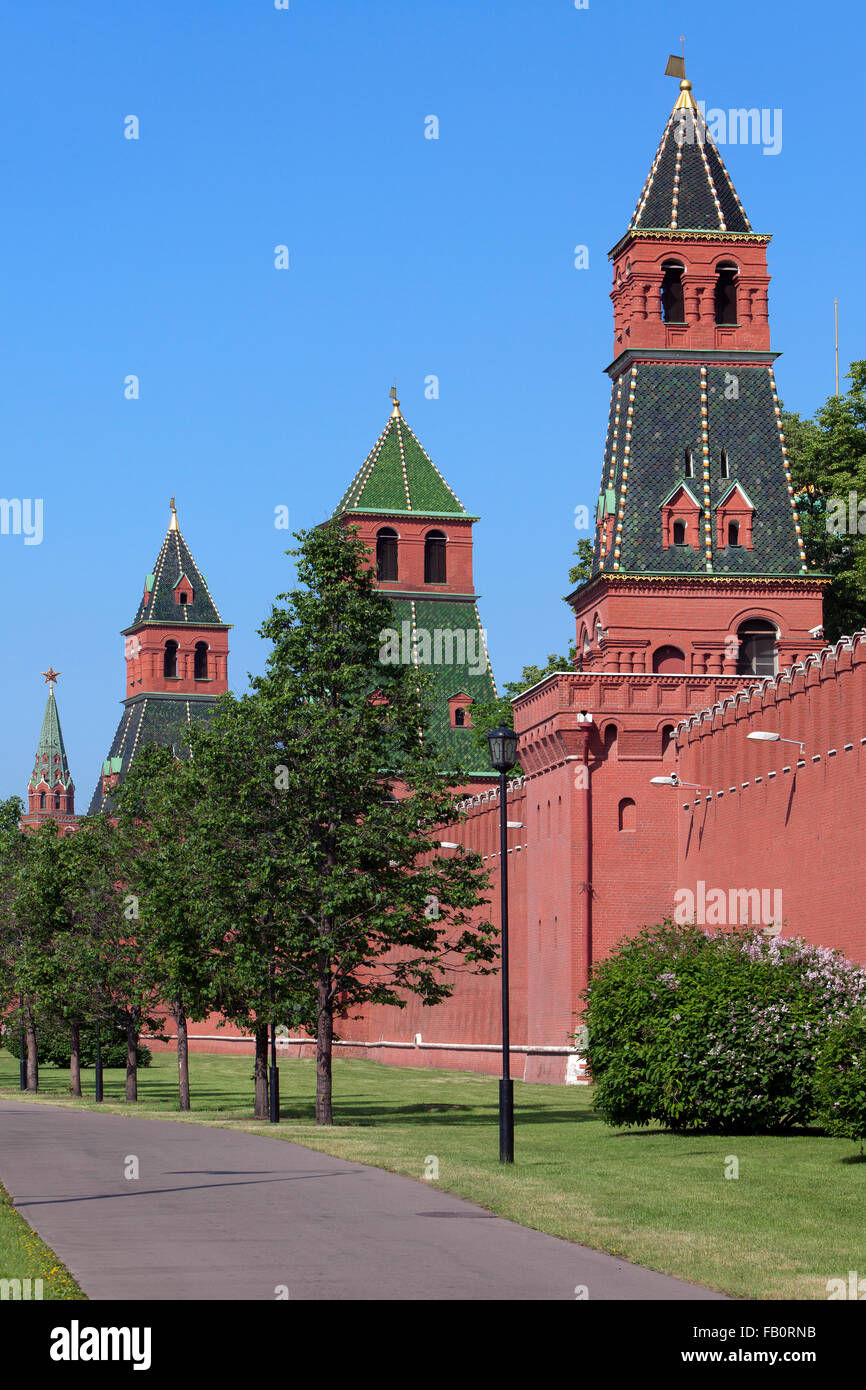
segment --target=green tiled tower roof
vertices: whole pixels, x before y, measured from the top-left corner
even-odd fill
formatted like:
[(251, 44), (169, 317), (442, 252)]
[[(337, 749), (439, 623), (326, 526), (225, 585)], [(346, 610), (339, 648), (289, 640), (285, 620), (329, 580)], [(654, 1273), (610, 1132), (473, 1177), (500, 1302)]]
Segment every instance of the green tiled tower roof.
[(64, 791), (75, 790), (69, 767), (57, 708), (53, 690), (53, 684), (49, 682), (49, 691), (40, 734), (33, 772), (29, 784), (29, 790), (33, 791), (44, 777), (50, 788), (62, 787)]
[[(433, 677), (428, 697), (432, 713), (428, 728), (444, 751), (450, 756), (452, 766), (471, 776), (492, 776), (491, 769), (484, 755), (476, 746), (470, 728), (451, 728), (449, 701), (453, 695), (466, 694), (479, 703), (495, 700), (497, 694), (477, 605), (474, 600), (432, 599), (426, 601), (389, 595), (394, 615), (394, 625), (407, 659)], [(427, 651), (421, 633), (440, 634), (438, 651), (432, 638)], [(451, 632), (453, 645), (441, 636)]]
[(355, 512), (471, 519), (460, 502), (401, 415), (399, 403), (395, 398), (394, 408), (384, 429), (335, 510), (334, 516)]
[(751, 226), (702, 113), (693, 98), (689, 80), (683, 79), (681, 93), (668, 121), (647, 179), (630, 223), (629, 232), (656, 230), (751, 233)]
[[(599, 522), (614, 517), (614, 543), (606, 554), (602, 552), (603, 525), (597, 529), (592, 577), (603, 571), (649, 575), (798, 576), (806, 572), (805, 552), (796, 513), (794, 493), (781, 424), (781, 413), (772, 366), (762, 365), (736, 367), (737, 394), (731, 393), (731, 366), (709, 362), (705, 366), (689, 363), (637, 363), (615, 382), (598, 513)], [(707, 544), (664, 547), (661, 509), (680, 487), (685, 487), (701, 508), (701, 536), (708, 535)], [(754, 510), (752, 546), (716, 547), (715, 512), (737, 483)], [(721, 476), (720, 450), (726, 450), (727, 476)], [(692, 471), (689, 475), (685, 451), (691, 451)]]
[[(171, 521), (152, 572), (146, 576), (143, 593), (131, 628), (146, 623), (158, 624), (175, 623), (192, 626), (224, 625), (204, 579), (179, 528), (176, 511), (172, 505)], [(174, 590), (183, 576), (188, 580), (193, 592), (192, 603), (177, 604)]]
[(124, 710), (88, 809), (88, 815), (95, 815), (112, 810), (111, 798), (104, 791), (103, 775), (118, 774), (122, 781), (136, 753), (148, 745), (172, 746), (180, 757), (185, 752), (180, 741), (182, 730), (194, 722), (206, 720), (212, 715), (215, 701), (209, 697), (174, 696), (151, 693), (137, 696), (125, 703)]

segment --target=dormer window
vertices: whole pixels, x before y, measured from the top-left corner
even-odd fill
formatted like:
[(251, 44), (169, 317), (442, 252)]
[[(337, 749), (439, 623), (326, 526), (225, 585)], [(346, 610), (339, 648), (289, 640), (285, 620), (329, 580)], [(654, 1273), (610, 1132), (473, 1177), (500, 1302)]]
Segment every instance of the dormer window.
[(728, 487), (716, 507), (716, 543), (719, 548), (742, 548), (752, 550), (753, 543), (754, 506), (740, 483), (735, 481)]
[(694, 466), (693, 453), (692, 449), (687, 447), (684, 452), (684, 462), (685, 476), (691, 479), (694, 475)]
[(185, 574), (181, 574), (174, 588), (174, 594), (175, 602), (179, 605), (188, 605), (193, 603), (194, 599), (194, 592), (191, 583)]
[(698, 549), (700, 541), (702, 509), (699, 502), (687, 483), (680, 483), (666, 496), (661, 505), (662, 539), (663, 548), (689, 546)]
[(725, 479), (729, 477), (729, 467), (728, 454), (727, 450), (723, 448), (720, 452), (720, 474), (721, 478)]
[(460, 691), (451, 696), (449, 700), (450, 728), (471, 728), (470, 708), (472, 700), (466, 691)]

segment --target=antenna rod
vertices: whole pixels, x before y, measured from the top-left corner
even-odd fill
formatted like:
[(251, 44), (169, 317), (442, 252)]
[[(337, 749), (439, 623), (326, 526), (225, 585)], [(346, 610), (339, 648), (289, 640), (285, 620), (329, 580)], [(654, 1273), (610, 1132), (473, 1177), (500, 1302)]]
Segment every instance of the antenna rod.
[(839, 393), (839, 366), (838, 343), (838, 299), (834, 299), (835, 337), (835, 393), (838, 398)]

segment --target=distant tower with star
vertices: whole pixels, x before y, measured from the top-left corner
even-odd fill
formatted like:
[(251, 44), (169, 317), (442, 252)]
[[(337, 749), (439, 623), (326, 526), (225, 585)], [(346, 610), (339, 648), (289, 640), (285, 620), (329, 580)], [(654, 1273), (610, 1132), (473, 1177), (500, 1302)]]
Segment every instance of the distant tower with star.
[(61, 834), (72, 834), (77, 823), (74, 804), (75, 788), (68, 763), (54, 690), (59, 674), (50, 665), (48, 670), (42, 673), (49, 687), (48, 695), (32, 774), (28, 784), (28, 810), (22, 817), (22, 826), (34, 830), (45, 820), (55, 820)]

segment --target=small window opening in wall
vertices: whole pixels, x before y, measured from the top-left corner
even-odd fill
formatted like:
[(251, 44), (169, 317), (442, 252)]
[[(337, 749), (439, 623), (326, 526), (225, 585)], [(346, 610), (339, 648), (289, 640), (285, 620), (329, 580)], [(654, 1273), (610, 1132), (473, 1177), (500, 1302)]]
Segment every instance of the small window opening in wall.
[(694, 475), (694, 468), (693, 453), (692, 449), (687, 447), (684, 452), (684, 458), (685, 476), (691, 479)]
[(686, 545), (686, 523), (682, 520), (675, 520), (673, 524), (673, 545)]
[(737, 266), (732, 263), (721, 263), (718, 268), (714, 299), (715, 319), (716, 324), (737, 325), (737, 297), (736, 278), (738, 274)]
[(46, 795), (43, 791), (40, 795), (40, 809), (45, 809), (46, 805)]
[(194, 660), (194, 678), (197, 680), (203, 680), (208, 678), (208, 648), (206, 642), (198, 642), (195, 647)]
[(424, 583), (447, 583), (446, 543), (447, 539), (444, 533), (440, 531), (432, 531), (427, 534), (425, 541), (424, 562), (425, 572)]
[(177, 677), (177, 663), (178, 643), (172, 640), (166, 641), (164, 652), (164, 678), (169, 679)]
[(377, 533), (376, 555), (377, 563), (377, 580), (391, 582), (398, 580), (398, 534), (393, 528), (383, 527)]
[(188, 601), (188, 594), (182, 591), (179, 595), (179, 601), (181, 605), (186, 605)]
[(722, 449), (720, 452), (720, 476), (723, 478), (729, 478), (729, 470), (728, 453), (726, 449)]
[(616, 749), (618, 733), (617, 727), (614, 723), (610, 723), (605, 729), (603, 737), (604, 755), (608, 757), (616, 755)]
[(455, 709), (454, 719), (455, 727), (465, 727), (465, 710), (462, 706)]
[(667, 760), (672, 759), (676, 751), (676, 744), (673, 725), (666, 725), (662, 730), (661, 745), (662, 756)]
[(684, 267), (678, 262), (668, 261), (662, 264), (663, 278), (661, 289), (661, 305), (662, 317), (665, 324), (685, 324), (683, 279)]
[(59, 794), (55, 794), (54, 803), (54, 809), (59, 811), (61, 804), (61, 799)]
[(636, 828), (636, 808), (634, 800), (630, 798), (624, 798), (619, 802), (618, 815), (618, 827), (620, 831), (634, 831)]
[(731, 547), (737, 547), (740, 545), (739, 534), (739, 522), (735, 521), (729, 521), (727, 529), (727, 544)]

